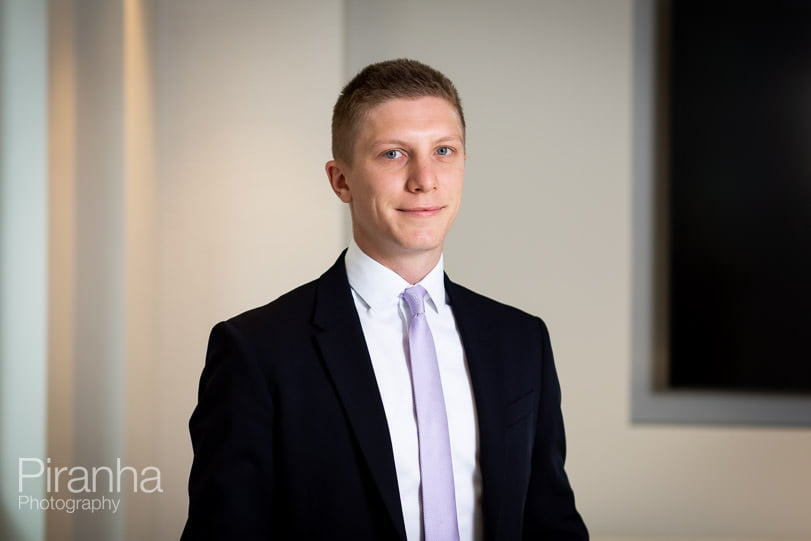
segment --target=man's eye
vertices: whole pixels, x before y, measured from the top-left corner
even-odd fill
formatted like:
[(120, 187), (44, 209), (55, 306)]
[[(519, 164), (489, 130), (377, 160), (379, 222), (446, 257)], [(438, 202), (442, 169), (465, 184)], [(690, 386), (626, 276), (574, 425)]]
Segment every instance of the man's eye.
[(454, 150), (450, 147), (446, 146), (442, 146), (437, 149), (437, 153), (442, 156), (448, 156), (452, 154)]
[(396, 159), (402, 156), (402, 152), (398, 150), (388, 150), (383, 153), (383, 157), (387, 159)]

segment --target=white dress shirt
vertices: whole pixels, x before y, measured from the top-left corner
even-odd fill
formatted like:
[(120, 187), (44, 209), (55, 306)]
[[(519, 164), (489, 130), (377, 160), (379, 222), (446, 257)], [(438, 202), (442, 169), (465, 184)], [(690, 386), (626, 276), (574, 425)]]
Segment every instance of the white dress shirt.
[[(369, 257), (352, 240), (345, 258), (348, 278), (370, 356), (382, 401), (391, 439), (401, 504), (408, 541), (419, 541), (422, 537), (422, 514), (420, 494), (420, 476), (417, 428), (410, 377), (406, 356), (408, 340), (408, 308), (400, 295), (410, 284), (396, 273)], [(481, 540), (481, 484), (478, 460), (478, 435), (473, 395), (463, 347), (445, 291), (442, 256), (435, 268), (419, 283), (427, 290), (425, 313), (435, 344), (448, 421), (460, 541)]]

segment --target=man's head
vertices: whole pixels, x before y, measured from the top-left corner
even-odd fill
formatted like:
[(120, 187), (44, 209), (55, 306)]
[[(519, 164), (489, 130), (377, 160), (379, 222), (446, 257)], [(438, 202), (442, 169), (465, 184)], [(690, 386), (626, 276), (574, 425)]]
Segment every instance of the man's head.
[(366, 254), (414, 283), (433, 267), (441, 255), (444, 239), (457, 214), (461, 202), (465, 159), (465, 129), (458, 95), (449, 79), (427, 66), (411, 60), (397, 60), (369, 66), (349, 83), (335, 106), (333, 133), (346, 134), (333, 139), (335, 158), (326, 164), (326, 170), (332, 189), (340, 199), (350, 207), (355, 241)]
[(408, 59), (397, 59), (372, 64), (360, 71), (343, 89), (333, 109), (332, 128), (332, 151), (334, 159), (350, 164), (353, 160), (354, 145), (360, 124), (370, 109), (388, 100), (399, 98), (415, 98), (429, 96), (442, 98), (449, 102), (456, 110), (462, 125), (464, 135), (465, 123), (463, 111), (458, 93), (452, 81), (440, 72), (423, 63)]

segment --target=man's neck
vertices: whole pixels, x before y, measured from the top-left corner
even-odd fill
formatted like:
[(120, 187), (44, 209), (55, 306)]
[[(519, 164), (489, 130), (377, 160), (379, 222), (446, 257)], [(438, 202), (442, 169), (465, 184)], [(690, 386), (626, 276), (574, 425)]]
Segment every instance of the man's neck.
[(358, 247), (368, 256), (399, 275), (410, 284), (415, 284), (419, 282), (435, 268), (442, 254), (441, 246), (435, 250), (421, 251), (388, 255), (367, 248), (356, 240)]

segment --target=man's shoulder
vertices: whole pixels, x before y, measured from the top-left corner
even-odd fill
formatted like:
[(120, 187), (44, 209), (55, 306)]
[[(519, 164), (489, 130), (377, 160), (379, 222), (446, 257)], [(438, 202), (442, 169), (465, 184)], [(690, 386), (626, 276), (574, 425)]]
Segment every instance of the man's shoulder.
[(499, 301), (470, 289), (457, 283), (446, 280), (446, 288), (455, 314), (459, 311), (472, 315), (479, 319), (484, 319), (491, 324), (499, 327), (510, 326), (518, 326), (522, 327), (529, 326), (537, 327), (539, 323), (544, 329), (546, 326), (541, 318), (514, 306)]
[(228, 323), (242, 329), (247, 330), (257, 327), (266, 328), (269, 322), (280, 323), (287, 321), (299, 320), (303, 317), (308, 317), (312, 312), (318, 280), (314, 280), (295, 288), (283, 294), (277, 298), (263, 305), (248, 310), (232, 317), (227, 320)]
[(226, 323), (246, 333), (267, 332), (272, 328), (276, 333), (299, 332), (316, 319), (317, 305), (319, 298), (328, 307), (341, 306), (341, 301), (336, 302), (334, 297), (351, 296), (343, 262), (343, 254), (341, 254), (335, 264), (317, 278), (285, 293), (264, 305), (246, 311), (230, 318)]

